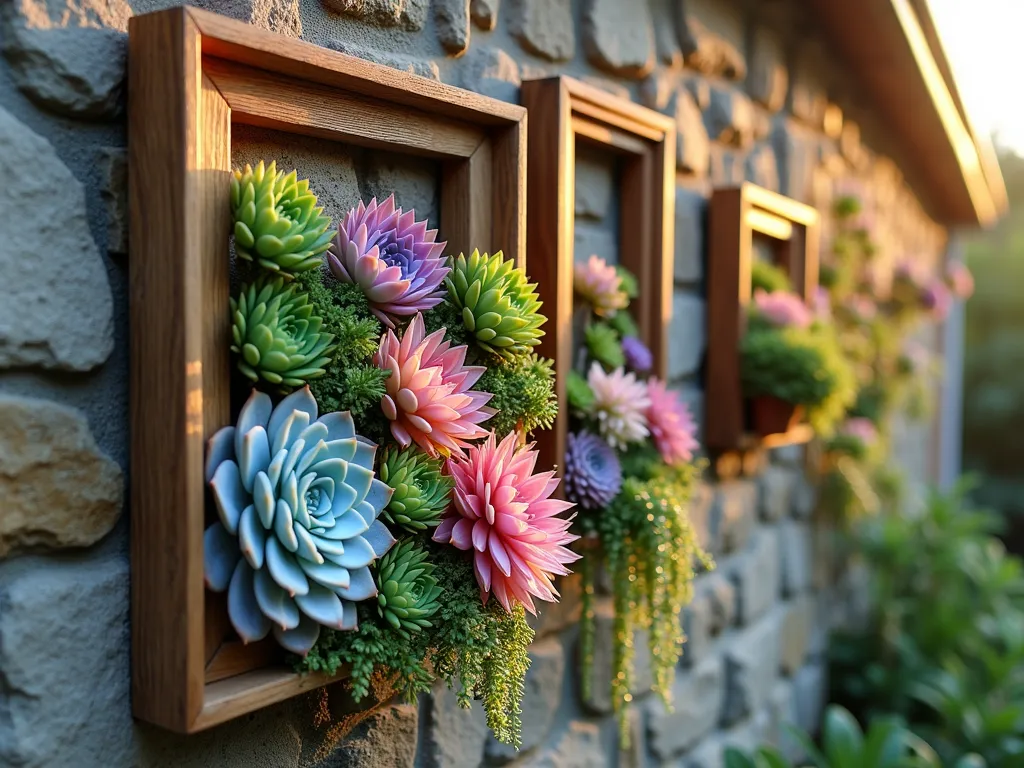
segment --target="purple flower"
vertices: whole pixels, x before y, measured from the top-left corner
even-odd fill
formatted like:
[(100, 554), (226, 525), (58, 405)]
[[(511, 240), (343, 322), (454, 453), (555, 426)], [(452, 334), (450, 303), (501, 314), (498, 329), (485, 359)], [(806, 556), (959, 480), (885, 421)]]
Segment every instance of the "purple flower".
[(359, 284), (370, 303), (372, 311), (390, 328), (394, 328), (394, 318), (407, 317), (434, 307), (442, 301), (445, 292), (441, 286), (450, 269), (441, 255), (446, 242), (435, 243), (436, 230), (426, 230), (426, 221), (416, 221), (414, 209), (404, 213), (391, 196), (379, 205), (374, 197), (367, 207), (362, 202), (347, 214), (328, 253), (328, 263), (333, 274), (340, 281)]
[(936, 278), (920, 291), (920, 301), (923, 308), (930, 313), (936, 321), (944, 321), (952, 302), (952, 297), (944, 282)]
[(813, 319), (812, 314), (802, 299), (796, 294), (785, 291), (776, 291), (769, 293), (760, 289), (754, 292), (754, 304), (758, 313), (770, 324), (779, 327), (794, 327), (805, 328), (811, 325)]
[(625, 358), (627, 367), (632, 370), (638, 372), (647, 372), (653, 367), (653, 356), (650, 350), (640, 339), (631, 336), (627, 336), (622, 339), (621, 345)]
[(606, 506), (618, 494), (622, 484), (622, 472), (619, 460), (615, 452), (604, 440), (588, 432), (584, 431), (579, 433), (569, 435), (563, 475), (567, 498), (575, 502), (584, 509), (592, 510)]

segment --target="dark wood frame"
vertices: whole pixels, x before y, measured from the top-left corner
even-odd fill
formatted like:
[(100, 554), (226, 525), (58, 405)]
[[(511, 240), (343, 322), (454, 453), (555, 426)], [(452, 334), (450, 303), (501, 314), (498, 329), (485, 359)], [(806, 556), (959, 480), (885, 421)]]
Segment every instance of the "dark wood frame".
[(203, 465), (205, 439), (229, 421), (229, 194), (231, 123), (241, 123), (439, 159), (442, 170), (441, 222), (451, 250), (498, 249), (525, 264), (526, 111), (519, 107), (321, 48), (192, 8), (177, 8), (132, 18), (129, 25), (129, 182), (132, 254), (130, 281), (131, 373), (132, 699), (135, 716), (178, 732), (194, 732), (338, 679), (292, 673), (266, 644), (224, 643), (224, 606), (204, 590), (202, 540), (207, 510)]
[[(558, 403), (565, 405), (565, 379), (572, 365), (573, 265), (575, 201), (575, 142), (584, 141), (621, 157), (620, 218), (620, 262), (638, 277), (641, 298), (633, 303), (633, 312), (643, 339), (654, 353), (654, 373), (665, 378), (668, 358), (668, 326), (672, 310), (676, 129), (674, 120), (662, 114), (610, 94), (567, 76), (523, 81), (520, 100), (530, 113), (528, 168), (529, 187), (527, 248), (531, 256), (532, 278), (537, 281), (548, 323), (539, 353), (555, 360)], [(562, 464), (568, 428), (568, 410), (563, 406), (552, 433), (540, 441), (540, 461), (543, 468)]]
[(707, 297), (708, 303), (708, 339), (704, 436), (707, 447), (718, 452), (762, 446), (771, 447), (809, 441), (814, 434), (808, 425), (799, 425), (786, 433), (760, 438), (748, 434), (745, 425), (745, 401), (741, 386), (739, 348), (746, 326), (746, 307), (751, 298), (751, 265), (754, 233), (773, 238), (775, 263), (787, 272), (796, 291), (808, 302), (812, 302), (818, 285), (819, 217), (816, 209), (749, 183), (740, 186), (714, 190), (710, 202), (709, 217)]

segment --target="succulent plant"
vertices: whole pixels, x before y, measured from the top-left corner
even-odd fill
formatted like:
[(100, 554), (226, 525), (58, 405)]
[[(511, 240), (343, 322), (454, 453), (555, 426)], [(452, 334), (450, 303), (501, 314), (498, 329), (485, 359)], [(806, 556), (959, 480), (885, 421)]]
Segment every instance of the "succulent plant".
[(238, 298), (230, 300), (233, 321), (231, 350), (239, 355), (238, 367), (252, 382), (261, 379), (284, 388), (300, 387), (309, 380), (322, 376), (334, 350), (334, 336), (321, 331), (322, 319), (314, 314), (315, 306), (309, 302), (307, 294), (299, 292), (297, 284), (285, 282), (281, 277), (260, 279), (242, 288)]
[(450, 494), (453, 483), (452, 479), (441, 472), (441, 460), (430, 457), (416, 448), (400, 449), (389, 446), (381, 457), (379, 475), (381, 480), (395, 491), (383, 513), (388, 522), (401, 527), (412, 533), (435, 527), (440, 523), (443, 514), (450, 501)]
[(357, 436), (351, 416), (345, 411), (318, 415), (318, 407), (307, 386), (272, 406), (270, 396), (254, 390), (242, 409), (236, 424), (215, 432), (207, 447), (206, 473), (219, 517), (204, 533), (204, 565), (206, 586), (216, 592), (228, 591), (228, 616), (243, 643), (263, 639), (272, 631), (282, 647), (305, 656), (318, 638), (321, 626), (349, 630), (357, 628), (356, 602), (376, 597), (377, 588), (368, 566), (396, 542), (379, 518), (393, 491), (373, 474), (375, 447)]
[(654, 366), (653, 355), (651, 351), (640, 339), (635, 336), (625, 336), (621, 342), (621, 346), (626, 366), (634, 372), (643, 373), (648, 371)]
[(392, 196), (378, 205), (375, 197), (367, 207), (361, 202), (346, 215), (327, 257), (330, 269), (337, 279), (360, 286), (367, 298), (375, 315), (390, 328), (394, 328), (394, 318), (406, 317), (434, 307), (444, 299), (442, 282), (450, 270), (441, 254), (446, 242), (435, 243), (436, 230), (427, 230), (425, 221), (416, 222), (414, 209), (404, 213)]
[(612, 327), (605, 323), (598, 322), (589, 324), (584, 332), (586, 347), (591, 357), (606, 366), (612, 368), (624, 366), (626, 361), (623, 349), (617, 333)]
[(404, 633), (415, 633), (432, 626), (429, 620), (440, 608), (438, 598), (442, 591), (433, 575), (434, 566), (427, 561), (429, 552), (410, 537), (396, 544), (380, 561), (377, 573), (378, 596), (378, 613), (395, 628)]
[(507, 357), (524, 354), (540, 343), (540, 338), (544, 333), (540, 328), (547, 320), (538, 311), (542, 305), (536, 293), (536, 284), (528, 283), (525, 274), (499, 251), (492, 255), (474, 250), (468, 258), (462, 253), (456, 258), (451, 272), (446, 279), (450, 300), (461, 311), (465, 326), (474, 336), (479, 346), (492, 353)]
[(563, 472), (566, 497), (584, 509), (593, 510), (607, 506), (620, 491), (623, 478), (621, 465), (615, 451), (602, 438), (584, 431), (568, 435), (567, 447)]
[(623, 284), (623, 275), (614, 267), (598, 256), (592, 255), (587, 262), (574, 264), (574, 291), (590, 305), (595, 314), (606, 317), (612, 317), (621, 309), (625, 309), (629, 303), (629, 296)]
[(614, 448), (621, 449), (632, 443), (639, 442), (648, 436), (647, 411), (651, 403), (645, 382), (637, 380), (636, 376), (619, 368), (607, 374), (596, 361), (589, 370), (587, 381), (594, 396), (590, 411), (596, 417), (599, 434)]
[(761, 289), (753, 291), (753, 304), (757, 315), (770, 325), (777, 327), (789, 327), (806, 328), (812, 324), (814, 316), (801, 297), (794, 293), (785, 291), (776, 291), (769, 293)]
[(650, 402), (647, 413), (648, 424), (654, 443), (665, 462), (670, 465), (680, 465), (693, 459), (693, 453), (699, 446), (696, 436), (697, 426), (686, 404), (681, 401), (679, 393), (668, 389), (664, 382), (656, 378), (648, 380), (647, 391)]
[(298, 180), (296, 170), (286, 174), (276, 170), (276, 160), (266, 167), (261, 160), (254, 170), (248, 163), (242, 171), (235, 171), (231, 184), (230, 198), (234, 222), (235, 247), (238, 257), (248, 261), (254, 261), (267, 270), (281, 273), (290, 279), (291, 275), (315, 268), (323, 262), (319, 255), (329, 248), (333, 233), (327, 231), (330, 220), (317, 205), (317, 198), (309, 189), (309, 180)]

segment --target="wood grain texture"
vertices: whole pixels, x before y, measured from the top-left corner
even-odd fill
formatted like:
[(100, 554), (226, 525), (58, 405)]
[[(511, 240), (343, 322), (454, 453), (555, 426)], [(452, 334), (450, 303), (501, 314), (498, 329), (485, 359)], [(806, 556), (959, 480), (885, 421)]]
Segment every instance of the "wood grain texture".
[(493, 173), (493, 157), (491, 140), (487, 140), (480, 145), (472, 156), (463, 160), (446, 162), (442, 168), (441, 191), (441, 230), (447, 242), (446, 253), (468, 255), (475, 249), (490, 252), (492, 248), (492, 198), (489, 192)]
[(347, 669), (339, 670), (339, 675), (332, 677), (318, 673), (299, 675), (284, 667), (269, 667), (215, 682), (206, 686), (206, 696), (202, 710), (193, 725), (193, 731), (199, 731), (218, 725), (255, 710), (260, 709), (348, 677)]
[(528, 130), (527, 117), (524, 110), (522, 120), (493, 133), (491, 190), (475, 189), (473, 194), (491, 195), (491, 203), (492, 223), (491, 227), (492, 249), (501, 249), (505, 256), (513, 258), (518, 268), (527, 269), (527, 148)]
[(649, 151), (648, 142), (645, 141), (617, 128), (608, 126), (574, 114), (572, 121), (572, 128), (578, 139), (591, 143), (605, 149), (616, 150), (622, 153), (636, 155), (642, 155)]

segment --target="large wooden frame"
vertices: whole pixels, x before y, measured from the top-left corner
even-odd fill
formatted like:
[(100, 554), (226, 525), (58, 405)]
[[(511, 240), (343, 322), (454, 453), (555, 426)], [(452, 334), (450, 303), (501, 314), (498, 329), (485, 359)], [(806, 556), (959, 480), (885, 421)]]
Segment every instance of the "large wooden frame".
[(708, 394), (704, 428), (705, 442), (709, 448), (720, 451), (750, 448), (758, 444), (769, 447), (809, 441), (813, 435), (809, 425), (800, 425), (786, 433), (754, 440), (745, 430), (745, 403), (741, 386), (739, 349), (746, 326), (746, 306), (751, 298), (751, 266), (754, 234), (758, 233), (772, 239), (775, 263), (787, 272), (795, 290), (808, 302), (812, 302), (818, 284), (819, 214), (814, 208), (745, 182), (742, 186), (713, 190), (709, 211), (708, 308), (708, 340), (706, 386)]
[(205, 439), (229, 421), (229, 191), (231, 125), (238, 122), (440, 160), (443, 230), (451, 250), (500, 249), (523, 265), (525, 257), (525, 109), (271, 33), (193, 8), (176, 8), (131, 19), (129, 27), (129, 128), (132, 265), (130, 272), (132, 467), (132, 697), (135, 716), (178, 732), (195, 732), (332, 681), (325, 676), (299, 676), (286, 669), (269, 646), (224, 642), (224, 607), (204, 591), (202, 554), (206, 500), (203, 465)]
[(576, 80), (563, 76), (522, 82), (521, 99), (530, 114), (528, 221), (529, 227), (527, 247), (531, 257), (532, 278), (537, 280), (548, 323), (539, 353), (556, 360), (556, 392), (562, 407), (553, 432), (539, 444), (542, 467), (560, 465), (565, 452), (568, 416), (565, 381), (572, 364), (573, 265), (575, 193), (575, 142), (585, 141), (622, 157), (620, 197), (620, 257), (622, 265), (637, 275), (641, 298), (633, 303), (633, 311), (644, 340), (654, 353), (656, 375), (665, 377), (667, 365), (667, 326), (672, 312), (672, 297), (676, 127), (671, 118)]

